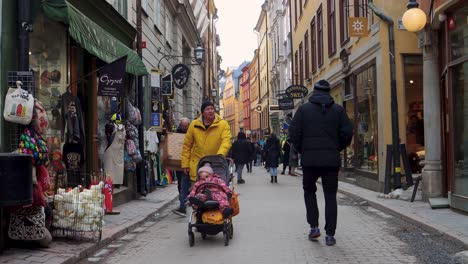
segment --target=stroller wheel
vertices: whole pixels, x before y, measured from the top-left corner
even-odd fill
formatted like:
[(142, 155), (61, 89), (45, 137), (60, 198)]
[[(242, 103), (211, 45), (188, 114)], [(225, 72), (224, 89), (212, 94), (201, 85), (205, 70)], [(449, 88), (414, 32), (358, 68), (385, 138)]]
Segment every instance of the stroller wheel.
[(227, 231), (225, 231), (223, 232), (224, 238), (224, 245), (227, 246), (229, 245), (229, 235)]
[(189, 239), (189, 243), (190, 247), (193, 247), (195, 242), (194, 233), (190, 231), (188, 233)]
[(207, 234), (205, 233), (201, 233), (201, 236), (204, 241), (207, 237)]

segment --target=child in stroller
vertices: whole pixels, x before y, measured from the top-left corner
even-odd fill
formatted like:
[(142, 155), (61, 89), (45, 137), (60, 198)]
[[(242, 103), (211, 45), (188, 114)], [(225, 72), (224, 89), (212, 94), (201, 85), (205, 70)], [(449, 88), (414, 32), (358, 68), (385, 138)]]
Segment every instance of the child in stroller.
[(232, 195), (232, 192), (223, 179), (221, 179), (219, 175), (215, 174), (209, 163), (205, 163), (198, 171), (198, 181), (194, 185), (191, 192), (188, 196), (189, 205), (196, 209), (203, 207), (206, 201), (218, 201), (218, 208), (221, 212), (224, 218), (228, 218), (233, 214), (233, 210), (230, 206), (229, 201)]
[(220, 155), (204, 156), (198, 163), (198, 169), (197, 181), (194, 185), (190, 194), (187, 198), (189, 203), (194, 209), (189, 218), (188, 231), (189, 245), (192, 247), (195, 243), (194, 229), (201, 234), (202, 239), (206, 239), (208, 235), (215, 235), (222, 232), (224, 237), (224, 245), (228, 246), (229, 240), (233, 238), (233, 226), (232, 217), (239, 212), (237, 200), (237, 196), (229, 186), (233, 178), (232, 174), (233, 170), (232, 165), (232, 161)]

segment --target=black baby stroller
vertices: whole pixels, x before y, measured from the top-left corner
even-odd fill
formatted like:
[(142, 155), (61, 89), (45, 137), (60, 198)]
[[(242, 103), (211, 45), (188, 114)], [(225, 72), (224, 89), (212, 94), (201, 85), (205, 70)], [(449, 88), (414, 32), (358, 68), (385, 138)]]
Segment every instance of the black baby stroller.
[[(197, 207), (191, 214), (189, 219), (188, 228), (189, 245), (194, 247), (195, 239), (193, 228), (201, 234), (202, 239), (206, 239), (207, 235), (215, 235), (223, 231), (225, 247), (229, 245), (229, 241), (233, 236), (233, 230), (232, 217), (224, 218), (220, 224), (214, 224), (203, 222), (202, 217), (203, 213), (209, 210), (218, 210), (219, 205), (218, 201), (211, 201), (209, 200), (204, 202), (202, 206)], [(214, 173), (219, 175), (232, 190), (232, 177), (233, 172), (232, 161), (220, 155), (212, 155), (210, 156), (206, 156), (201, 159), (198, 164), (197, 170), (207, 163), (210, 163)], [(212, 183), (200, 185), (198, 189), (206, 187), (213, 187)], [(198, 174), (197, 179), (198, 181)]]

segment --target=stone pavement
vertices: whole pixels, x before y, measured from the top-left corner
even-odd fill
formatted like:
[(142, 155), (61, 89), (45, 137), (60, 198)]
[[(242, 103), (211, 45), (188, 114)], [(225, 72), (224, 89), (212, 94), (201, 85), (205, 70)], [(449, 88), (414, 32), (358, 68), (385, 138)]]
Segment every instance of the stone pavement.
[[(439, 209), (432, 209), (428, 202), (418, 201), (411, 202), (402, 200), (378, 198), (379, 193), (348, 183), (339, 181), (339, 192), (343, 193), (356, 199), (367, 201), (369, 205), (384, 212), (392, 215), (421, 228), (429, 232), (433, 232), (461, 242), (468, 248), (468, 215), (455, 211), (449, 208)], [(298, 170), (298, 175), (302, 176), (302, 171)]]
[[(75, 263), (84, 258), (91, 256), (100, 249), (107, 246), (113, 241), (128, 234), (142, 224), (150, 217), (161, 210), (176, 199), (178, 194), (174, 184), (164, 188), (159, 188), (145, 197), (119, 206), (114, 209), (120, 211), (121, 215), (105, 215), (102, 240), (98, 242), (83, 242), (71, 240), (54, 240), (50, 248), (44, 249), (24, 249), (12, 248), (5, 251), (0, 257), (0, 263)], [(431, 209), (428, 203), (419, 201), (411, 202), (397, 200), (378, 198), (378, 193), (347, 183), (339, 182), (339, 191), (354, 198), (367, 201), (370, 206), (402, 219), (430, 232), (435, 232), (445, 236), (462, 242), (468, 249), (468, 216), (449, 209)]]
[(49, 248), (38, 249), (16, 248), (11, 248), (4, 251), (0, 256), (0, 263), (11, 263), (15, 264), (24, 263), (45, 263), (49, 264), (70, 263), (75, 263), (82, 259), (91, 255), (99, 249), (106, 246), (116, 239), (126, 235), (137, 228), (149, 218), (163, 209), (178, 197), (177, 187), (174, 183), (166, 187), (157, 189), (145, 197), (131, 201), (125, 204), (115, 207), (113, 211), (120, 211), (120, 215), (105, 215), (101, 242), (88, 242), (66, 239), (55, 239)]
[(379, 193), (372, 191), (344, 182), (339, 182), (339, 191), (347, 195), (367, 201), (369, 205), (384, 212), (400, 218), (405, 221), (413, 224), (429, 232), (434, 232), (455, 240), (462, 242), (468, 249), (468, 215), (457, 212), (449, 208), (439, 209), (432, 209), (428, 202), (418, 201), (410, 202), (402, 200), (378, 198)]

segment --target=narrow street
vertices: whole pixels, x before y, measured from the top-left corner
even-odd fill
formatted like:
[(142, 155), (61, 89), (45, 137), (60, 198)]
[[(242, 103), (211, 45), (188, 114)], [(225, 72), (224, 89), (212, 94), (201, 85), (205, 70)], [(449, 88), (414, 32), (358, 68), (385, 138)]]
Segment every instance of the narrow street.
[[(175, 203), (129, 234), (97, 252), (93, 256), (80, 263), (237, 263), (453, 263), (452, 255), (461, 250), (461, 246), (450, 241), (444, 241), (442, 237), (430, 234), (373, 208), (369, 207), (364, 203), (339, 194), (339, 212), (338, 227), (336, 235), (337, 245), (331, 247), (325, 246), (323, 234), (318, 242), (307, 241), (308, 226), (305, 220), (305, 212), (301, 184), (302, 177), (279, 175), (278, 184), (270, 184), (266, 171), (259, 167), (254, 167), (254, 172), (250, 174), (245, 173), (246, 184), (237, 187), (240, 194), (241, 214), (234, 218), (234, 237), (226, 248), (221, 233), (216, 236), (208, 236), (207, 240), (202, 240), (200, 233), (195, 233), (195, 247), (189, 247), (187, 232), (187, 219), (174, 214), (170, 211), (178, 204)], [(320, 227), (323, 231), (323, 194), (320, 190), (318, 194), (321, 216)]]

